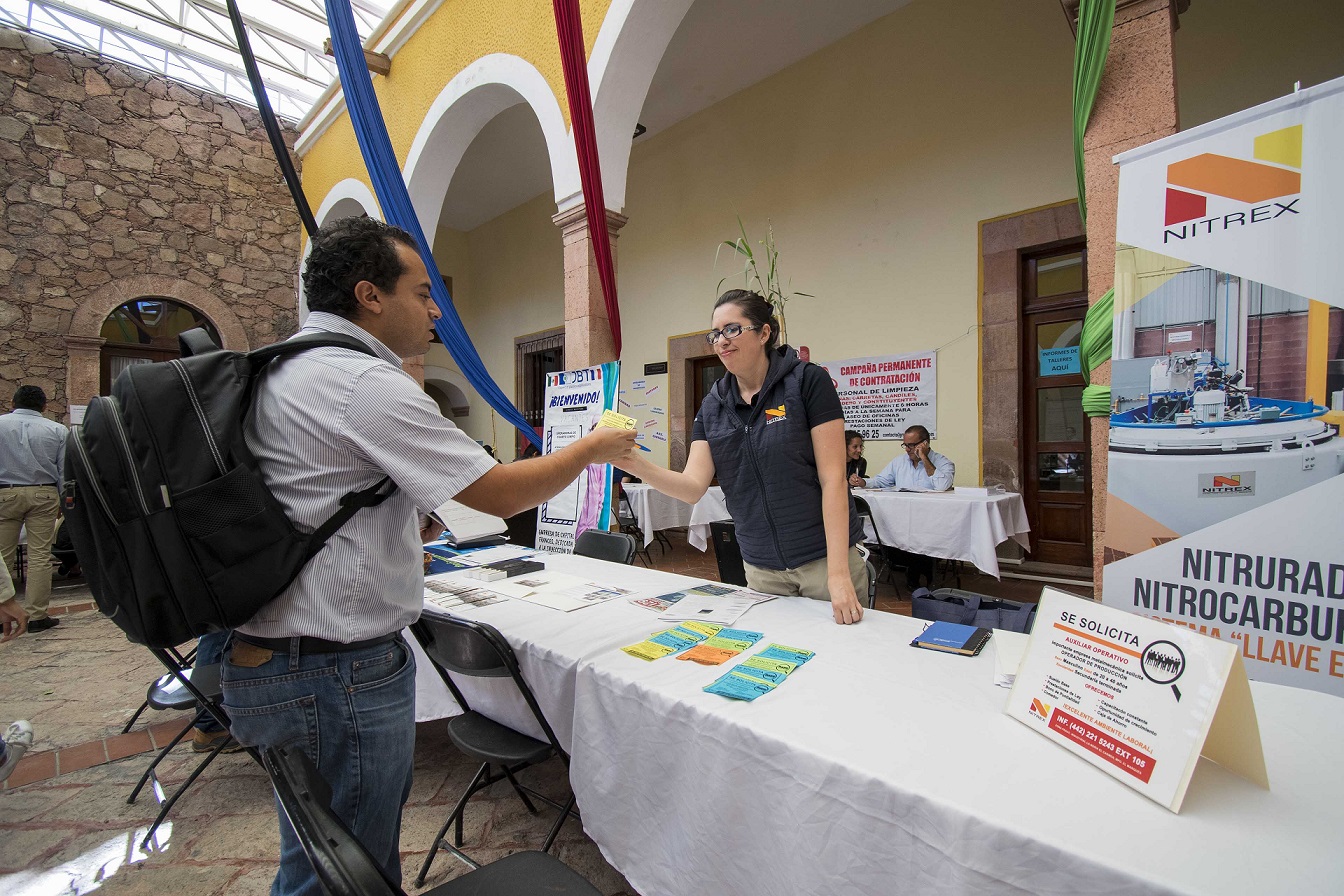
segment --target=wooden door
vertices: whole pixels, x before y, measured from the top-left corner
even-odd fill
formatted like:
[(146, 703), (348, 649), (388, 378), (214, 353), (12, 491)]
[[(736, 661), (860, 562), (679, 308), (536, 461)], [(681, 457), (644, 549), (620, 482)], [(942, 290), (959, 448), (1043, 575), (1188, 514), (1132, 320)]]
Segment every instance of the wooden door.
[(1084, 385), (1079, 347), (1083, 318), (1087, 310), (1085, 249), (1080, 243), (1025, 257), (1022, 326), (1023, 413), (1021, 429), (1023, 494), (1031, 526), (1031, 561), (1082, 567), (1092, 566), (1092, 527), (1089, 426), (1080, 404)]

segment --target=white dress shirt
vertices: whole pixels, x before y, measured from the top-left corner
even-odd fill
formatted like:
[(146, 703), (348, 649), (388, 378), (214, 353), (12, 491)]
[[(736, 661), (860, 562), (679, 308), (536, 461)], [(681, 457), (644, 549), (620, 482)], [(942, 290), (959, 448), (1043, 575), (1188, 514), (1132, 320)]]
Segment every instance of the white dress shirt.
[(915, 456), (913, 464), (911, 458), (902, 456), (894, 459), (874, 478), (866, 480), (866, 488), (896, 488), (920, 491), (943, 491), (952, 487), (955, 471), (954, 463), (948, 458), (930, 449), (928, 456), (930, 462), (934, 465), (935, 471), (932, 476), (927, 474), (923, 461)]
[(382, 504), (358, 511), (326, 544), (285, 591), (238, 630), (259, 637), (312, 636), (345, 643), (377, 637), (396, 631), (418, 618), (423, 604), (423, 559), (418, 512), (434, 510), (497, 465), (478, 444), (442, 417), (436, 404), (400, 366), (400, 359), (387, 346), (353, 323), (335, 314), (312, 312), (300, 334), (328, 331), (352, 335), (372, 347), (377, 358), (340, 348), (316, 348), (280, 361), (263, 375), (245, 435), (268, 487), (300, 530), (313, 531), (337, 510), (340, 497), (390, 476), (399, 490)]

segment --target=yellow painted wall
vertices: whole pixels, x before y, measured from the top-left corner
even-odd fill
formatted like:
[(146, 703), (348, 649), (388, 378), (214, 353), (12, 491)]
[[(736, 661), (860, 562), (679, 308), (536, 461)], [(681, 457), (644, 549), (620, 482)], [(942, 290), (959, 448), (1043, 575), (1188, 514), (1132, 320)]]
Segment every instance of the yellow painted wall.
[[(569, 115), (552, 4), (546, 0), (446, 0), (393, 57), (391, 71), (386, 77), (374, 76), (373, 84), (398, 162), (403, 165), (418, 129), (434, 99), (457, 73), (479, 58), (492, 53), (513, 54), (531, 63), (553, 88), (567, 124)], [(305, 192), (311, 197), (323, 197), (341, 180), (354, 176), (373, 188), (364, 165), (348, 114), (344, 111), (304, 154), (302, 176)], [(586, 53), (590, 53), (611, 0), (580, 0)]]
[(1181, 128), (1190, 128), (1290, 93), (1296, 80), (1305, 88), (1344, 75), (1344, 3), (1339, 0), (1214, 0), (1197, 0), (1180, 19), (1180, 27), (1175, 36), (1177, 85)]
[[(716, 241), (736, 236), (738, 214), (756, 239), (771, 221), (792, 288), (817, 296), (790, 301), (786, 320), (791, 343), (809, 345), (813, 361), (940, 349), (938, 356), (938, 436), (934, 447), (957, 462), (959, 484), (979, 482), (978, 335), (977, 326), (977, 221), (1070, 198), (1074, 188), (1069, 142), (1071, 42), (1058, 7), (978, 0), (952, 17), (940, 3), (920, 0), (636, 147), (630, 176), (628, 224), (621, 237), (619, 278), (628, 362), (638, 371), (644, 362), (665, 359), (666, 336), (706, 328), (719, 279), (735, 266), (726, 254), (714, 268)], [(869, 443), (865, 453), (874, 472), (896, 455), (896, 442)]]
[[(556, 209), (551, 195), (543, 195), (465, 234), (449, 230), (435, 238), (435, 256), (443, 272), (454, 279), (455, 303), (471, 338), (492, 376), (510, 398), (515, 398), (514, 338), (563, 325), (563, 258), (559, 230), (550, 220)], [(473, 438), (496, 446), (498, 456), (507, 461), (513, 454), (514, 439), (512, 426), (498, 418), (474, 390), (469, 394), (471, 413), (455, 422)], [(426, 357), (426, 364), (460, 370), (443, 347), (435, 345)]]

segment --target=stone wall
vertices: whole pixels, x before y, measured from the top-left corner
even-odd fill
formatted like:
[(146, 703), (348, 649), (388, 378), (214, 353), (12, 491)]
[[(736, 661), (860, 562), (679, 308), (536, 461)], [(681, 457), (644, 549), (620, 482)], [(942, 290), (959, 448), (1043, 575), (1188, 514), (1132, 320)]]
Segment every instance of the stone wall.
[(99, 331), (106, 316), (124, 301), (147, 296), (165, 297), (192, 306), (211, 319), (228, 347), (254, 347), (289, 335), (297, 326), (296, 289), (300, 223), (255, 109), (14, 30), (0, 29), (0, 326), (0, 402), (7, 411), (9, 397), (22, 382), (40, 385), (50, 397), (49, 414), (63, 420), (67, 403), (83, 404), (98, 391)]

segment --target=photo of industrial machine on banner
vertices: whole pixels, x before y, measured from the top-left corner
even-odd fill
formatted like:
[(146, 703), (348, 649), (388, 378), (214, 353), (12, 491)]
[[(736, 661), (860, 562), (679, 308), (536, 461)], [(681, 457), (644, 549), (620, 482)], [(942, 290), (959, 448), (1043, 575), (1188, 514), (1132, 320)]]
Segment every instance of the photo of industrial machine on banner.
[(1184, 626), (1238, 645), (1251, 678), (1344, 695), (1344, 559), (1339, 548), (1344, 519), (1344, 301), (1344, 168), (1344, 83), (1341, 78), (1122, 154), (1118, 219), (1103, 603)]

